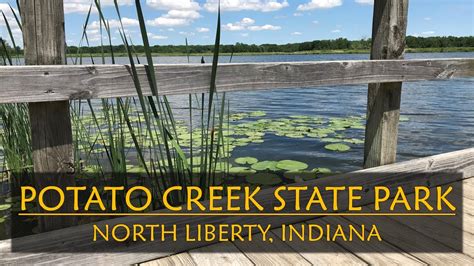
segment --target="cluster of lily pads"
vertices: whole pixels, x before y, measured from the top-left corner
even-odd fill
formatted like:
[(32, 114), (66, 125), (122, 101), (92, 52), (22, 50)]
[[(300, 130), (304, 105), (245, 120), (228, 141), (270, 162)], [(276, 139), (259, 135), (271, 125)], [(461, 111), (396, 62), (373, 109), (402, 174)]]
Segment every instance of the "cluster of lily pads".
[[(321, 167), (308, 170), (308, 163), (293, 160), (271, 161), (263, 160), (253, 157), (246, 157), (234, 158), (231, 153), (236, 149), (241, 149), (246, 146), (264, 144), (266, 136), (271, 135), (279, 137), (296, 139), (309, 138), (316, 139), (325, 144), (324, 148), (329, 152), (345, 152), (350, 150), (351, 146), (364, 144), (363, 139), (345, 137), (344, 131), (351, 129), (363, 131), (365, 120), (364, 116), (354, 116), (329, 118), (300, 115), (296, 115), (279, 118), (267, 118), (265, 112), (261, 111), (232, 113), (228, 118), (228, 123), (223, 126), (221, 140), (223, 149), (219, 151), (219, 159), (212, 170), (221, 174), (221, 182), (241, 177), (241, 182), (265, 185), (275, 185), (285, 181), (292, 182), (312, 179), (330, 173), (330, 169)], [(175, 121), (175, 130), (178, 143), (188, 155), (187, 162), (192, 168), (192, 172), (198, 174), (204, 159), (200, 153), (203, 135), (201, 127), (190, 130), (190, 126), (183, 121)], [(144, 173), (144, 167), (134, 162), (132, 158), (127, 158), (127, 172), (134, 173)], [(143, 134), (138, 134), (139, 141), (144, 147), (153, 148), (150, 138), (143, 129)], [(84, 167), (85, 172), (93, 173), (98, 171), (100, 166), (93, 164), (89, 164)], [(125, 143), (125, 147), (133, 150), (134, 146), (129, 133), (125, 131), (125, 139), (130, 141)], [(92, 151), (98, 155), (104, 157), (105, 147), (98, 145)], [(86, 127), (92, 128), (94, 122), (92, 118), (84, 117), (83, 122)], [(138, 126), (140, 125), (140, 117), (131, 115), (130, 121)], [(97, 138), (96, 134), (91, 134), (89, 142)], [(168, 162), (164, 159), (160, 165), (167, 166)], [(219, 138), (218, 133), (213, 135), (215, 142)], [(361, 131), (356, 135), (364, 135)], [(96, 117), (99, 121), (104, 118)]]
[(230, 168), (230, 174), (245, 175), (245, 181), (251, 184), (268, 185), (277, 185), (284, 181), (279, 174), (283, 173), (283, 177), (297, 182), (305, 181), (311, 179), (327, 174), (331, 174), (331, 170), (327, 168), (315, 168), (311, 170), (305, 170), (310, 166), (303, 162), (292, 160), (270, 161), (258, 161), (258, 159), (253, 157), (239, 157), (233, 161), (241, 166), (234, 167)]

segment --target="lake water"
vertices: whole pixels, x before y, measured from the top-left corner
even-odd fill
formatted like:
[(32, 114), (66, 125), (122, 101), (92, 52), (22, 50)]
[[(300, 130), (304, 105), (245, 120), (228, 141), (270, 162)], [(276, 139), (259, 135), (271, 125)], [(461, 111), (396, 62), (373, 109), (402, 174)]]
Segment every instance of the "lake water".
[[(401, 161), (473, 147), (474, 143), (474, 78), (439, 81), (407, 82), (403, 84), (401, 114), (408, 120), (400, 123), (399, 131), (397, 160)], [(314, 88), (281, 89), (268, 91), (249, 91), (228, 93), (227, 97), (230, 101), (230, 113), (265, 111), (267, 116), (258, 118), (276, 120), (297, 116), (322, 117), (327, 120), (352, 116), (362, 116), (366, 114), (367, 85), (356, 85), (352, 86), (329, 86)], [(323, 147), (329, 143), (316, 138), (290, 138), (269, 133), (264, 136), (264, 143), (254, 143), (234, 149), (231, 157), (251, 156), (264, 160), (277, 161), (287, 159), (302, 161), (313, 167), (324, 167), (343, 172), (360, 169), (363, 162), (363, 144), (350, 144), (351, 150), (343, 153), (328, 151)], [(369, 54), (327, 54), (323, 55), (273, 55), (251, 56), (234, 56), (231, 62), (283, 62), (345, 60), (360, 60), (369, 58)], [(188, 95), (169, 97), (177, 119), (188, 120)], [(433, 53), (407, 54), (406, 59), (437, 58), (474, 58), (474, 53)], [(184, 56), (154, 57), (154, 63), (172, 64), (187, 63), (188, 59)], [(343, 131), (345, 138), (364, 139), (364, 129)], [(201, 63), (201, 56), (190, 56), (190, 63)], [(116, 58), (117, 64), (128, 64), (128, 58)], [(220, 56), (220, 63), (230, 62), (230, 56)], [(212, 56), (205, 56), (205, 62), (212, 62)], [(90, 59), (84, 58), (84, 64), (90, 63)], [(101, 62), (101, 58), (94, 58), (96, 63)], [(141, 63), (147, 62), (142, 56)], [(108, 58), (106, 63), (111, 63)]]
[[(399, 131), (397, 160), (402, 161), (467, 148), (474, 147), (474, 78), (439, 81), (407, 82), (403, 84), (401, 114), (409, 120), (400, 124)], [(314, 88), (281, 89), (269, 91), (254, 91), (236, 92), (228, 94), (231, 112), (236, 113), (254, 111), (265, 111), (267, 115), (263, 119), (287, 118), (292, 115), (316, 116), (329, 118), (334, 117), (362, 116), (366, 114), (367, 85), (356, 85), (354, 86), (329, 86)], [(303, 161), (314, 167), (328, 167), (334, 170), (344, 172), (361, 168), (363, 161), (363, 144), (351, 145), (351, 150), (345, 153), (329, 152), (323, 148), (327, 143), (311, 138), (289, 138), (266, 133), (264, 143), (251, 145), (235, 149), (231, 157), (253, 156), (261, 160), (277, 160), (290, 159)], [(325, 55), (273, 55), (251, 56), (234, 56), (231, 62), (281, 62), (343, 60), (360, 60), (369, 58), (368, 54), (329, 54)], [(421, 53), (405, 55), (407, 59), (438, 58), (473, 58), (474, 53)], [(184, 109), (187, 105), (188, 96), (174, 96), (169, 98), (178, 116), (182, 115), (186, 117), (188, 111)], [(187, 63), (187, 58), (180, 56), (156, 57), (154, 62), (170, 64), (179, 63)], [(350, 137), (362, 139), (365, 135), (363, 130), (350, 132)], [(200, 63), (201, 56), (190, 56), (190, 63)], [(230, 56), (222, 56), (219, 60), (223, 63), (229, 62)], [(127, 64), (127, 58), (118, 58), (117, 63)], [(207, 56), (204, 61), (211, 62), (213, 57)], [(95, 62), (101, 62), (98, 57)], [(142, 63), (147, 61), (141, 58)]]

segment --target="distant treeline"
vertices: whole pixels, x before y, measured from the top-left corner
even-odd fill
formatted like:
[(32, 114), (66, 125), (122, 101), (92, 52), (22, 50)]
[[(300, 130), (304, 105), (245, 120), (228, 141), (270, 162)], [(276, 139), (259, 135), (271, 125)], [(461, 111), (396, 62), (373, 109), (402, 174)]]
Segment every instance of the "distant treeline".
[[(231, 45), (221, 45), (220, 52), (225, 53), (290, 53), (314, 51), (347, 50), (366, 50), (370, 49), (371, 39), (351, 40), (343, 38), (332, 40), (317, 40), (299, 43), (279, 44), (261, 44), (261, 45), (238, 43)], [(459, 47), (474, 47), (474, 36), (464, 37), (421, 37), (407, 36), (406, 40), (407, 44), (407, 48), (436, 48)], [(183, 54), (190, 53), (194, 54), (205, 53), (209, 53), (213, 52), (214, 45), (190, 45), (187, 47), (184, 45), (156, 45), (151, 48), (153, 53), (162, 54)], [(101, 53), (101, 47), (82, 47), (81, 50), (84, 53)], [(126, 53), (124, 45), (115, 45), (113, 49), (115, 53)], [(77, 53), (78, 47), (69, 45), (67, 53), (72, 54)], [(135, 45), (134, 49), (136, 53), (144, 53), (144, 48), (140, 45)], [(105, 46), (104, 51), (108, 52), (109, 48)]]

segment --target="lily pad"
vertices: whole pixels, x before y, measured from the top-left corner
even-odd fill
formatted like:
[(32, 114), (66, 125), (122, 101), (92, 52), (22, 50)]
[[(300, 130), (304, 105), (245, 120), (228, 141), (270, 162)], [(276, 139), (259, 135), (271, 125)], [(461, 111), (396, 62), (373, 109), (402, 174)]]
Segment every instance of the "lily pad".
[(325, 146), (325, 149), (332, 151), (343, 152), (350, 150), (350, 147), (347, 145), (340, 143), (336, 143), (332, 144), (329, 144)]
[(278, 162), (274, 161), (263, 161), (252, 164), (251, 168), (258, 171), (269, 170), (275, 171), (279, 170), (276, 166)]
[(261, 117), (266, 115), (267, 114), (263, 111), (256, 111), (252, 112), (248, 115), (251, 117)]
[(402, 116), (404, 115), (400, 116), (399, 121), (402, 122), (406, 122), (410, 120), (408, 116)]
[(344, 142), (355, 144), (363, 144), (364, 142), (364, 140), (360, 139), (353, 138), (349, 139), (343, 139)]
[(9, 204), (4, 204), (0, 205), (0, 211), (4, 211), (7, 210), (11, 208), (11, 205)]
[(293, 160), (282, 160), (277, 163), (276, 167), (280, 169), (291, 171), (298, 170), (303, 170), (309, 167), (308, 166), (306, 163), (305, 163)]
[(241, 158), (236, 158), (235, 161), (237, 164), (243, 164), (241, 165), (250, 164), (254, 164), (258, 162), (258, 159), (257, 159), (253, 157), (239, 157)]
[(229, 169), (229, 173), (235, 175), (241, 176), (245, 176), (251, 174), (255, 174), (256, 172), (256, 170), (247, 168), (248, 167), (233, 167)]
[(316, 168), (312, 170), (316, 172), (318, 173), (325, 174), (330, 174), (333, 172), (328, 168), (324, 168), (320, 167), (322, 168)]
[(253, 174), (246, 177), (246, 181), (249, 183), (253, 184), (268, 185), (276, 185), (282, 182), (282, 180), (278, 175), (269, 173), (260, 173), (256, 174)]

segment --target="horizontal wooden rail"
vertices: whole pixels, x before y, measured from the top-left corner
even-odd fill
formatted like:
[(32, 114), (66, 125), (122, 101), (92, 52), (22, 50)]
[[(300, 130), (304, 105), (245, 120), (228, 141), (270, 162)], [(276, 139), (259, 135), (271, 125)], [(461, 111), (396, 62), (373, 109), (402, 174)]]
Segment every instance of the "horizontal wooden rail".
[[(245, 63), (233, 64), (221, 64), (218, 69), (217, 88), (219, 92), (232, 91), (258, 90), (284, 88), (309, 87), (332, 85), (357, 84), (445, 79), (453, 77), (474, 77), (474, 58), (466, 59), (393, 60), (328, 61), (312, 62)], [(136, 91), (133, 82), (129, 65), (78, 65), (74, 66), (12, 66), (0, 67), (0, 103), (33, 102), (56, 101), (75, 99), (110, 98), (136, 96)], [(178, 65), (156, 65), (158, 87), (160, 95), (169, 95), (203, 93), (209, 90), (211, 66), (207, 64), (180, 64)], [(148, 85), (145, 66), (139, 64), (137, 68), (145, 96), (152, 94)]]

